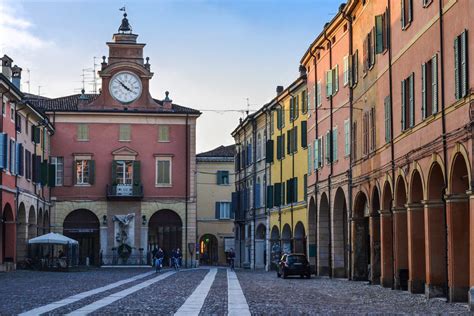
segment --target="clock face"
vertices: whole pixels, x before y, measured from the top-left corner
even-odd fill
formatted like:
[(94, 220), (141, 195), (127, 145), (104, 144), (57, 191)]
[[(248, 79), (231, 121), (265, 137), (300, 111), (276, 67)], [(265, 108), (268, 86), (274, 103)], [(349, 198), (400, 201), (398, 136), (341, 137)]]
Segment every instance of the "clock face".
[(110, 82), (109, 87), (110, 92), (113, 97), (118, 101), (122, 103), (126, 104), (130, 103), (134, 101), (141, 95), (142, 91), (142, 86), (141, 81), (138, 76), (130, 72), (119, 72), (113, 76)]

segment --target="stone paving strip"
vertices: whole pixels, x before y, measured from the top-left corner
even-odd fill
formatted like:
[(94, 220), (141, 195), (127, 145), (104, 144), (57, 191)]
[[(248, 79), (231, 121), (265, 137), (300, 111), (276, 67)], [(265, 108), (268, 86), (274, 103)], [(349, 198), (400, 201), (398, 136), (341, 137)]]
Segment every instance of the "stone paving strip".
[(203, 306), (205, 300), (215, 279), (217, 272), (217, 268), (212, 268), (209, 272), (204, 278), (194, 291), (187, 299), (185, 302), (178, 310), (174, 315), (179, 316), (194, 315), (199, 314)]
[(228, 315), (233, 316), (243, 316), (250, 315), (250, 311), (245, 297), (243, 293), (241, 288), (240, 283), (235, 272), (229, 269), (227, 270), (228, 288)]
[(172, 275), (165, 280), (156, 283), (152, 285), (96, 311), (91, 314), (92, 315), (156, 315), (172, 315), (184, 304), (186, 300), (200, 284), (205, 276), (210, 270), (203, 268), (201, 269), (184, 269)]
[(19, 314), (19, 316), (33, 316), (49, 312), (69, 304), (71, 304), (86, 298), (118, 287), (131, 282), (142, 279), (154, 273), (155, 272), (149, 272), (140, 274), (130, 278), (126, 279), (104, 286), (91, 290), (77, 294), (55, 302), (42, 306), (33, 309)]
[(224, 268), (219, 268), (216, 277), (212, 286), (201, 309), (200, 314), (201, 316), (210, 315), (227, 315), (227, 295), (228, 291), (227, 270)]
[(106, 306), (127, 296), (145, 288), (170, 276), (177, 272), (174, 271), (170, 271), (156, 277), (143, 282), (121, 291), (110, 295), (95, 302), (91, 304), (85, 306), (71, 313), (66, 315), (73, 316), (86, 315)]
[(0, 273), (0, 315), (16, 315), (23, 312), (64, 299), (68, 297), (132, 277), (151, 270), (137, 269), (100, 269), (92, 268), (86, 271), (62, 272), (52, 272), (20, 270), (8, 273)]

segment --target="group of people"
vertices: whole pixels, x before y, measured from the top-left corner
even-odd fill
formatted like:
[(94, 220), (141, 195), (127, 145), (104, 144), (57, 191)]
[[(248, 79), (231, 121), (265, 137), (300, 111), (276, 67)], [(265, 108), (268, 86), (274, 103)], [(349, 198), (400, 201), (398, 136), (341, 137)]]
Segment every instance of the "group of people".
[[(155, 247), (152, 252), (153, 259), (152, 261), (156, 272), (160, 272), (163, 266), (163, 261), (165, 257), (164, 251), (159, 247), (157, 248)], [(180, 248), (177, 248), (172, 250), (170, 258), (170, 266), (177, 270), (179, 269), (181, 265), (182, 255)]]

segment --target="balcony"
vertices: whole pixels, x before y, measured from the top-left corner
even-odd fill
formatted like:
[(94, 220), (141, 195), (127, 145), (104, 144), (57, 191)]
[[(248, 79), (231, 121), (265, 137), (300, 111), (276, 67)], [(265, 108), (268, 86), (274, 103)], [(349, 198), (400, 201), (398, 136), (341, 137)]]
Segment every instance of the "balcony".
[(114, 200), (133, 200), (142, 199), (144, 194), (143, 193), (143, 185), (139, 184), (129, 184), (131, 185), (123, 184), (119, 184), (115, 185), (107, 185), (106, 189), (107, 199)]

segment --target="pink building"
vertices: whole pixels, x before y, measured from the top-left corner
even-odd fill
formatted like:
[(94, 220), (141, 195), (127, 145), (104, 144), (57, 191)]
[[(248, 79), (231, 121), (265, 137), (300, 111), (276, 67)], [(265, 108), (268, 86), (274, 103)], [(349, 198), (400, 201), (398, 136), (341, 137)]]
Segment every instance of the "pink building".
[(162, 247), (167, 257), (173, 248), (182, 248), (186, 263), (191, 260), (196, 237), (195, 146), (196, 120), (201, 112), (172, 103), (167, 91), (164, 100), (153, 99), (149, 92), (150, 80), (153, 76), (148, 57), (144, 60), (143, 51), (145, 44), (137, 43), (137, 35), (133, 34), (125, 14), (119, 30), (107, 44), (109, 48), (109, 58), (103, 57), (102, 67), (99, 74), (103, 82), (100, 95), (80, 94), (51, 99), (31, 100), (34, 104), (48, 114), (56, 129), (51, 145), (52, 151), (51, 161), (56, 165), (56, 186), (52, 191), (53, 208), (51, 221), (53, 230), (75, 239), (80, 243), (80, 263), (101, 264), (143, 264), (150, 263), (152, 253), (156, 247)]

